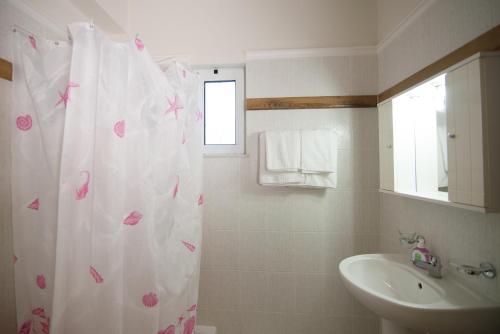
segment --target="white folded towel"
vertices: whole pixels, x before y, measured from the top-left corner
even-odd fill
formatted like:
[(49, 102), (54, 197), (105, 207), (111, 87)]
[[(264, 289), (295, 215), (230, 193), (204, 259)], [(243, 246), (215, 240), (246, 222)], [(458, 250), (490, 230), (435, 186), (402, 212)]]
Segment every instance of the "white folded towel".
[(305, 180), (303, 184), (298, 186), (308, 188), (337, 188), (337, 173), (335, 172), (333, 173), (311, 174), (305, 174)]
[(261, 133), (259, 136), (259, 184), (266, 186), (283, 186), (307, 188), (337, 188), (337, 172), (329, 173), (303, 173), (300, 171), (295, 172), (291, 171), (271, 171), (266, 168), (266, 142), (267, 138), (266, 133)]
[(280, 171), (297, 171), (300, 169), (301, 161), (301, 135), (300, 131), (286, 130), (288, 131), (269, 131), (265, 132), (265, 137), (266, 166), (267, 170), (279, 172)]
[(301, 133), (301, 171), (304, 173), (337, 173), (337, 136), (334, 130), (324, 130), (303, 130)]
[(281, 172), (269, 171), (266, 167), (266, 133), (261, 133), (259, 136), (259, 184), (264, 185), (283, 186), (304, 184), (305, 180), (305, 175), (301, 173), (297, 172)]

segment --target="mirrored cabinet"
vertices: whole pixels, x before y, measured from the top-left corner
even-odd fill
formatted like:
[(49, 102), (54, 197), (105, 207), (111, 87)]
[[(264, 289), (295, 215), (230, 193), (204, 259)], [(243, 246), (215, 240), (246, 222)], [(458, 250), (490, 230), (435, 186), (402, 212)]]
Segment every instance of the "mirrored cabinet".
[(474, 209), (481, 211), (500, 211), (500, 52), (490, 52), (477, 54), (451, 67), (442, 73), (378, 105), (379, 122), (380, 186), (381, 191)]

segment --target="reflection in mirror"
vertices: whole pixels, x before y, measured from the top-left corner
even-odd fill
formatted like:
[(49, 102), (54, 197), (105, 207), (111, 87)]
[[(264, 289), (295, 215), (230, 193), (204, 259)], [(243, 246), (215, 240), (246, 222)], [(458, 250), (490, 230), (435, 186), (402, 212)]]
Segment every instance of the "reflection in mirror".
[(394, 162), (395, 180), (395, 191), (402, 193), (443, 200), (448, 200), (447, 188), (448, 184), (447, 151), (445, 100), (446, 95), (444, 75), (441, 75), (393, 99)]

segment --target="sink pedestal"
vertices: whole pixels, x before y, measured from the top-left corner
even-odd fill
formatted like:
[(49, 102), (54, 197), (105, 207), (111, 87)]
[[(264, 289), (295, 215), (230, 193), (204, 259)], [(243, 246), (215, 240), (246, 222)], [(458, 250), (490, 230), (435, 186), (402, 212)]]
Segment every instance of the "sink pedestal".
[(406, 328), (398, 325), (388, 320), (382, 318), (380, 324), (380, 334), (427, 334), (424, 332), (422, 332), (409, 329)]

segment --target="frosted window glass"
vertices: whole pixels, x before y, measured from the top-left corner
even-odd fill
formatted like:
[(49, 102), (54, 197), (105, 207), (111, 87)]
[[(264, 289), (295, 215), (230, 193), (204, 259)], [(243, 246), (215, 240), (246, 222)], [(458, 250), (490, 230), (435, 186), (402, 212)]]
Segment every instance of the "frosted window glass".
[(205, 145), (236, 145), (236, 81), (218, 81), (212, 82), (206, 81), (204, 85), (205, 99)]

